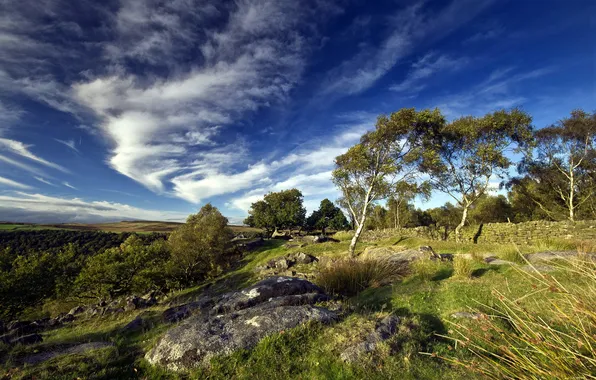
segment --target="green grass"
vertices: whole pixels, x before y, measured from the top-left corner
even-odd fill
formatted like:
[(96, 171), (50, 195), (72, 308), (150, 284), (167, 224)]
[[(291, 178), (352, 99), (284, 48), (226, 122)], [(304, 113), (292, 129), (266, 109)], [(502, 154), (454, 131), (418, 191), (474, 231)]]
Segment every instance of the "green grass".
[[(476, 377), (466, 369), (437, 357), (450, 357), (462, 361), (469, 360), (470, 354), (462, 350), (453, 350), (453, 342), (435, 335), (448, 335), (453, 313), (484, 305), (492, 306), (496, 304), (493, 291), (512, 299), (520, 298), (536, 285), (536, 280), (510, 266), (489, 266), (479, 258), (485, 253), (505, 258), (516, 248), (510, 245), (465, 244), (396, 237), (360, 245), (356, 249), (361, 252), (368, 246), (401, 246), (405, 248), (417, 248), (421, 245), (431, 245), (437, 253), (451, 253), (456, 254), (455, 263), (424, 260), (416, 263), (406, 277), (392, 284), (369, 287), (342, 302), (353, 312), (333, 326), (308, 325), (270, 336), (258, 344), (253, 350), (236, 352), (229, 356), (214, 358), (210, 368), (195, 371), (189, 375), (180, 375), (151, 366), (143, 359), (143, 355), (170, 326), (161, 323), (160, 314), (166, 306), (157, 306), (143, 312), (149, 324), (140, 331), (125, 334), (121, 329), (140, 312), (126, 313), (122, 315), (84, 320), (44, 334), (44, 342), (35, 346), (12, 348), (0, 347), (0, 357), (4, 354), (7, 361), (0, 370), (0, 378), (29, 379), (70, 379), (74, 378), (103, 379), (135, 378), (158, 379), (196, 378), (201, 379), (384, 379), (388, 378), (413, 379), (466, 379)], [(300, 251), (320, 257), (321, 262), (308, 268), (314, 270), (330, 261), (347, 257), (349, 240), (286, 249), (284, 240), (267, 240), (263, 247), (246, 255), (238, 268), (211, 282), (210, 292), (222, 292), (242, 288), (257, 281), (255, 267), (277, 257)], [(415, 328), (402, 331), (360, 362), (349, 366), (338, 359), (343, 350), (366, 335), (374, 326), (374, 322), (389, 313), (397, 314)], [(62, 345), (90, 341), (114, 342), (115, 346), (83, 354), (58, 357), (35, 366), (16, 366), (19, 356)], [(168, 301), (178, 303), (197, 298), (204, 290), (204, 284), (170, 294)], [(523, 254), (563, 247), (571, 250), (575, 242), (550, 241), (537, 246), (518, 247)], [(575, 282), (574, 275), (562, 271), (553, 272), (564, 285)], [(549, 314), (549, 304), (537, 304), (532, 311), (538, 315)], [(456, 255), (470, 253), (480, 259), (464, 261)]]

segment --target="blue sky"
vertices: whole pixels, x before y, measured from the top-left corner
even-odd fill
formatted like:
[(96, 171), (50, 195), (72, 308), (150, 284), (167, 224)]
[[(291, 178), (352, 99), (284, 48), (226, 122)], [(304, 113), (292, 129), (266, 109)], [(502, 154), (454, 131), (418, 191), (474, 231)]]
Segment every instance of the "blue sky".
[[(501, 108), (520, 107), (532, 114), (538, 129), (566, 116), (573, 108), (596, 109), (596, 2), (589, 0), (498, 0), (406, 1), (257, 0), (219, 1), (172, 0), (168, 1), (138, 0), (104, 1), (10, 0), (0, 3), (0, 220), (43, 222), (91, 222), (126, 219), (181, 220), (210, 201), (235, 223), (245, 216), (250, 204), (268, 192), (297, 187), (304, 193), (306, 207), (312, 211), (322, 198), (336, 199), (338, 194), (330, 180), (334, 157), (353, 145), (364, 131), (373, 128), (376, 116), (406, 107), (439, 108), (451, 119), (468, 114), (479, 115)], [(425, 208), (442, 204), (448, 199), (438, 193), (431, 201), (417, 204)]]

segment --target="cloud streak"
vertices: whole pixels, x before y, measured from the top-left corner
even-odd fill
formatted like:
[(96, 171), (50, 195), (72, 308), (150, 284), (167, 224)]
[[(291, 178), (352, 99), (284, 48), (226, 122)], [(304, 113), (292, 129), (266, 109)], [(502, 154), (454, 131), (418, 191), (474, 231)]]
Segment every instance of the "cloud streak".
[(30, 186), (4, 177), (0, 177), (0, 185), (2, 185), (14, 188), (23, 189), (30, 189), (34, 188)]

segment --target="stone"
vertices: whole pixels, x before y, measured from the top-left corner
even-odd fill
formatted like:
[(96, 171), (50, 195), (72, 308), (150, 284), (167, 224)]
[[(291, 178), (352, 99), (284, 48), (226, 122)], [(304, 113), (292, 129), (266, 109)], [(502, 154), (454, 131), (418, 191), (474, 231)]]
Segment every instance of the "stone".
[(517, 264), (513, 262), (500, 259), (499, 259), (495, 257), (487, 257), (486, 259), (485, 257), (485, 262), (490, 265), (517, 265)]
[(459, 319), (472, 319), (476, 320), (481, 318), (483, 314), (481, 313), (475, 313), (462, 311), (460, 312), (456, 312), (452, 314), (451, 315), (452, 318)]
[(38, 343), (42, 342), (43, 338), (40, 334), (27, 334), (29, 335), (25, 335), (17, 337), (11, 340), (10, 343), (14, 345), (18, 344), (25, 345), (29, 345)]
[[(187, 319), (177, 326), (170, 329), (144, 357), (151, 363), (177, 371), (191, 369), (208, 364), (211, 357), (218, 355), (227, 355), (238, 349), (250, 349), (266, 336), (296, 327), (310, 321), (330, 323), (338, 319), (338, 313), (313, 305), (318, 302), (329, 300), (328, 296), (317, 286), (303, 279), (279, 276), (265, 279), (250, 287), (238, 291), (225, 294), (209, 301), (205, 299), (202, 306), (194, 305), (195, 310), (201, 308), (203, 312), (186, 317), (189, 312), (188, 305), (167, 311), (168, 316), (176, 317), (183, 313)], [(214, 306), (207, 312), (209, 302), (213, 302)]]
[(24, 364), (34, 365), (51, 359), (55, 357), (64, 355), (73, 354), (78, 354), (107, 347), (111, 347), (114, 346), (114, 343), (108, 342), (89, 342), (68, 347), (60, 349), (52, 349), (51, 351), (47, 351), (34, 354), (26, 357), (22, 360)]
[(137, 316), (130, 322), (122, 328), (122, 331), (126, 333), (133, 332), (141, 330), (144, 326), (145, 325), (145, 321), (141, 316)]
[(68, 314), (73, 315), (77, 315), (82, 313), (86, 311), (85, 307), (81, 306), (76, 306), (70, 310)]
[(323, 290), (314, 284), (306, 280), (298, 278), (285, 276), (274, 276), (263, 280), (250, 287), (237, 292), (225, 294), (213, 308), (211, 313), (218, 314), (239, 310), (253, 306), (268, 300), (271, 298), (298, 294), (313, 293), (324, 294)]
[(301, 264), (310, 264), (319, 260), (315, 256), (302, 252), (300, 252), (295, 255), (295, 259), (296, 263)]
[(441, 260), (441, 256), (436, 253), (431, 246), (420, 246), (419, 249), (420, 252), (423, 253), (427, 254), (429, 257), (429, 259), (434, 260), (438, 259)]
[(552, 272), (556, 270), (556, 268), (552, 266), (544, 264), (534, 264), (530, 265), (525, 265), (521, 267), (521, 269), (527, 272), (532, 272), (547, 273)]
[(180, 321), (189, 317), (196, 311), (208, 311), (214, 305), (215, 301), (213, 298), (204, 297), (196, 301), (181, 305), (175, 306), (165, 310), (162, 314), (162, 321), (169, 323), (174, 323)]
[(64, 314), (57, 317), (57, 321), (61, 324), (67, 323), (71, 322), (75, 320), (75, 316), (71, 314)]
[(7, 326), (7, 331), (10, 332), (16, 332), (20, 334), (25, 334), (32, 333), (36, 331), (36, 326), (31, 323), (33, 322), (29, 321), (11, 321)]
[(408, 249), (388, 247), (367, 247), (364, 251), (359, 257), (363, 259), (382, 259), (395, 262), (409, 262), (424, 259), (428, 259), (428, 254), (419, 250), (412, 249)]
[(527, 255), (527, 259), (532, 263), (543, 261), (551, 261), (557, 259), (563, 259), (578, 255), (577, 254), (577, 251), (545, 251), (543, 252), (539, 252), (532, 254)]
[(286, 259), (283, 258), (276, 261), (275, 262), (275, 268), (278, 269), (283, 270), (288, 269), (291, 265), (287, 259)]
[(387, 340), (397, 333), (398, 326), (401, 322), (401, 318), (391, 315), (386, 317), (378, 323), (374, 331), (367, 335), (367, 337), (361, 342), (349, 347), (340, 354), (340, 359), (346, 362), (351, 363), (356, 361), (363, 355), (374, 351), (380, 343)]
[(175, 371), (186, 370), (209, 364), (209, 360), (216, 355), (227, 355), (238, 349), (248, 349), (253, 347), (262, 339), (268, 335), (296, 327), (309, 321), (317, 321), (323, 323), (329, 323), (336, 320), (337, 316), (334, 312), (309, 305), (297, 306), (268, 307), (264, 304), (230, 314), (217, 316), (210, 318), (191, 318), (180, 325), (170, 330), (160, 339), (155, 347), (146, 354), (145, 358), (152, 364), (158, 364)]

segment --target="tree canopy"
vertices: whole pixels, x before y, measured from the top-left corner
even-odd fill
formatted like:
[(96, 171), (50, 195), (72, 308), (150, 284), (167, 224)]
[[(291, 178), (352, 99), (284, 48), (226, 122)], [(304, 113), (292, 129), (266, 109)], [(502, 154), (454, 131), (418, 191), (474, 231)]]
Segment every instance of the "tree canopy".
[(244, 223), (252, 227), (262, 228), (269, 232), (272, 232), (277, 229), (290, 229), (294, 227), (301, 227), (305, 224), (306, 210), (303, 205), (303, 197), (301, 192), (296, 189), (291, 189), (278, 192), (272, 192), (265, 195), (263, 200), (258, 201), (252, 204), (249, 212), (249, 216), (245, 219)]
[(339, 207), (335, 206), (329, 199), (325, 198), (321, 202), (318, 210), (313, 211), (311, 215), (306, 220), (306, 226), (310, 229), (321, 229), (324, 236), (328, 227), (337, 230), (344, 230), (349, 228), (349, 224), (345, 216)]

